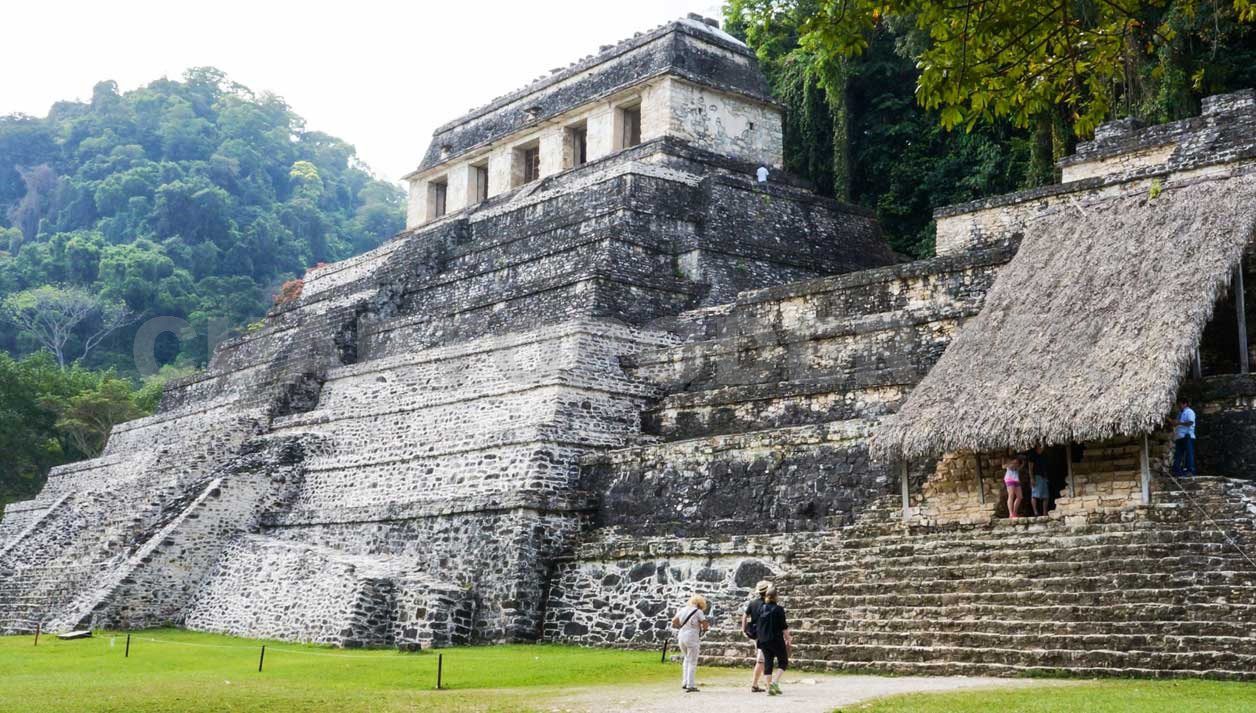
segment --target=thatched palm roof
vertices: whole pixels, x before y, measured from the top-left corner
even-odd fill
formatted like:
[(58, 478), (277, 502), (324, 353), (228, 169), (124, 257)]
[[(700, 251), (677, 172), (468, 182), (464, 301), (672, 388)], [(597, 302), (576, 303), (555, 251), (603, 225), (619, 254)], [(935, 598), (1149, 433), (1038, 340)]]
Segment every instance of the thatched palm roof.
[(1167, 186), (1154, 198), (1147, 192), (1073, 204), (1027, 225), (1018, 255), (1000, 272), (980, 314), (964, 325), (935, 366), (876, 437), (873, 450), (880, 458), (911, 458), (958, 450), (985, 450), (1096, 439), (1147, 432), (1163, 424), (1219, 295), (1227, 288), (1235, 266), (1256, 230), (1256, 177), (1248, 176)]

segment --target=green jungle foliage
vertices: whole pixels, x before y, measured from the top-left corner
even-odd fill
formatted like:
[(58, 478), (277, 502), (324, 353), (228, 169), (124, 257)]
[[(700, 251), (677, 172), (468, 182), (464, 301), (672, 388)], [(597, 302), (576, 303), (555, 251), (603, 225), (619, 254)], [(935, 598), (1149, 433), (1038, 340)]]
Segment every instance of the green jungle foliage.
[[(209, 333), (241, 328), (263, 315), (277, 286), (313, 265), (345, 258), (376, 246), (403, 227), (403, 191), (373, 177), (345, 141), (305, 128), (304, 122), (278, 96), (255, 93), (212, 68), (189, 69), (182, 81), (162, 79), (123, 94), (112, 81), (96, 84), (90, 103), (57, 102), (43, 119), (20, 115), (0, 117), (0, 298), (8, 315), (35, 300), (31, 290), (52, 286), (59, 291), (83, 289), (99, 300), (64, 336), (65, 359), (134, 376), (133, 337), (145, 319), (174, 316), (191, 324), (182, 340), (168, 333), (157, 345), (157, 363), (204, 364)], [(30, 329), (19, 328), (11, 319), (0, 327), (0, 349), (18, 357), (49, 346)], [(122, 323), (95, 344), (91, 342), (110, 318)]]
[[(304, 122), (279, 98), (232, 83), (217, 69), (188, 70), (182, 81), (163, 79), (123, 94), (112, 81), (96, 84), (90, 103), (58, 102), (44, 118), (16, 115), (0, 117), (0, 454), (0, 503), (33, 495), (51, 466), (100, 454), (110, 425), (153, 412), (164, 380), (205, 365), (211, 340), (231, 335), (263, 316), (281, 285), (319, 262), (339, 260), (373, 248), (403, 227), (404, 193), (394, 185), (375, 179), (345, 141), (304, 128)], [(135, 335), (146, 319), (173, 317), (180, 334), (165, 332), (147, 349), (163, 371), (142, 380), (135, 358)]]
[(786, 167), (814, 181), (822, 192), (876, 209), (892, 247), (916, 258), (933, 254), (933, 208), (1057, 181), (1053, 161), (1071, 153), (1078, 139), (1090, 136), (1097, 122), (1133, 116), (1154, 124), (1195, 115), (1203, 96), (1256, 86), (1256, 6), (1247, 0), (1215, 3), (1185, 0), (937, 2), (932, 0), (730, 0), (725, 6), (725, 26), (755, 50), (785, 110)]
[(93, 371), (76, 364), (61, 368), (49, 352), (40, 352), (18, 360), (0, 351), (0, 455), (0, 504), (34, 496), (50, 466), (100, 455), (112, 426), (153, 412), (160, 397), (162, 386), (167, 379), (184, 374), (170, 366), (148, 378), (137, 389), (130, 378), (121, 377), (112, 370)]

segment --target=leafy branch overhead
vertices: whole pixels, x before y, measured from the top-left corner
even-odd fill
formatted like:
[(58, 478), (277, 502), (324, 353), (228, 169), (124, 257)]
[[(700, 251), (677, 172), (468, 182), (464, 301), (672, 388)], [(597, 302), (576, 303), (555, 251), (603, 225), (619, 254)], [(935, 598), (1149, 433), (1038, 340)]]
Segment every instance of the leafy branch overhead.
[[(905, 44), (917, 63), (916, 99), (926, 109), (936, 109), (945, 128), (964, 127), (1006, 119), (1027, 128), (1047, 117), (1059, 117), (1079, 136), (1089, 135), (1098, 124), (1119, 114), (1142, 114), (1149, 99), (1172, 102), (1174, 97), (1148, 97), (1148, 84), (1158, 94), (1168, 73), (1182, 72), (1184, 78), (1173, 91), (1200, 93), (1229, 82), (1230, 63), (1217, 53), (1256, 23), (1256, 4), (1249, 0), (947, 0), (800, 0), (754, 3), (748, 22), (764, 27), (785, 13), (803, 13), (797, 44), (809, 54), (824, 59), (856, 57), (867, 50), (874, 32), (886, 23), (904, 28)], [(1188, 56), (1194, 60), (1185, 66), (1178, 60)]]

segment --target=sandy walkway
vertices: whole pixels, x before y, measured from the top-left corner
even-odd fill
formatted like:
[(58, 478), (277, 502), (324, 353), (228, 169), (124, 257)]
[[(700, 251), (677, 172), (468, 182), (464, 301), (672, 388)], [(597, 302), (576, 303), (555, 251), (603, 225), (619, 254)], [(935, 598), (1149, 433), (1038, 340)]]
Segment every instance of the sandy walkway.
[(838, 707), (892, 694), (980, 688), (1048, 685), (1052, 683), (1038, 680), (965, 677), (887, 677), (852, 675), (838, 676), (803, 673), (788, 675), (783, 679), (784, 696), (770, 697), (763, 693), (750, 693), (748, 689), (748, 672), (715, 669), (699, 669), (700, 693), (684, 693), (678, 682), (665, 684), (635, 684), (628, 686), (578, 689), (553, 701), (549, 710), (561, 713), (697, 713), (710, 711), (717, 713), (760, 713), (773, 710), (792, 713), (829, 713)]

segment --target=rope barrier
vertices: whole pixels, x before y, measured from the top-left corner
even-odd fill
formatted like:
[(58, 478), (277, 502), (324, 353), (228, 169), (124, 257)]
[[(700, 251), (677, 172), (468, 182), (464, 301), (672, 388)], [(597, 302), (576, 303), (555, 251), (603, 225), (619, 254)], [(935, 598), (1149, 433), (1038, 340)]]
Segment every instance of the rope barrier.
[(1238, 543), (1195, 499), (1186, 489), (1181, 480), (1170, 471), (1169, 476), (1178, 487), (1178, 491), (1185, 496), (1190, 505), (1196, 509), (1255, 570), (1256, 562)]

